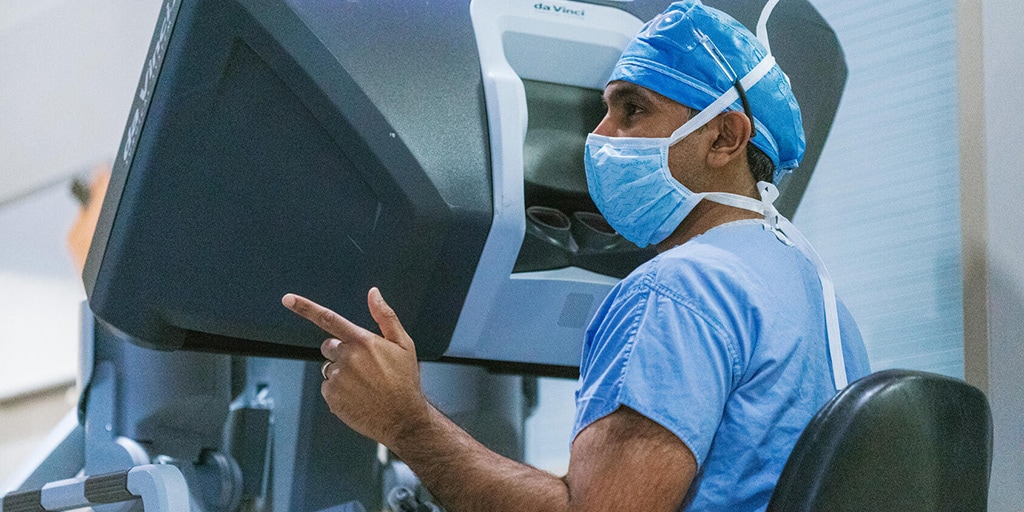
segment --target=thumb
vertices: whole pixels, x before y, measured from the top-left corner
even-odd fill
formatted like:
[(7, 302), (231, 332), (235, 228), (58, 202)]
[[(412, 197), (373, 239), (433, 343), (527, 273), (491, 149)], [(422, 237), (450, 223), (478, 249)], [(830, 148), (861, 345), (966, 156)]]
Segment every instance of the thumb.
[(400, 346), (407, 349), (413, 348), (413, 342), (405, 330), (393, 309), (389, 306), (383, 298), (378, 288), (372, 287), (369, 292), (368, 297), (368, 305), (371, 315), (379, 327), (384, 338), (399, 345)]

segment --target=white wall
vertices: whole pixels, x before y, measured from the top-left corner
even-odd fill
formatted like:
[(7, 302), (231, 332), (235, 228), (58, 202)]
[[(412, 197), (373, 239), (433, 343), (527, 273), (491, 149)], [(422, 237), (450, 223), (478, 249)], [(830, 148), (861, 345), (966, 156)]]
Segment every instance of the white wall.
[(65, 234), (77, 215), (77, 206), (63, 183), (0, 207), (0, 401), (73, 381), (78, 367), (79, 305), (85, 298), (84, 290), (65, 245)]
[(1024, 204), (1024, 183), (1021, 178), (1024, 161), (1024, 144), (1020, 141), (1024, 130), (1024, 89), (1019, 78), (1024, 65), (1024, 34), (1020, 29), (1020, 20), (1024, 18), (1024, 5), (1015, 0), (960, 0), (958, 5), (961, 120), (960, 138), (964, 153), (962, 160), (965, 279), (967, 379), (987, 392), (993, 411), (995, 444), (989, 509), (996, 512), (1021, 510), (1024, 502)]
[(87, 178), (93, 166), (110, 159), (117, 150), (161, 2), (154, 0), (0, 0), (0, 400), (73, 380), (77, 366), (78, 309), (86, 294), (65, 246), (65, 237), (78, 211), (68, 191), (69, 176), (77, 174)]
[(849, 75), (829, 138), (793, 221), (820, 252), (836, 282), (838, 293), (851, 310), (861, 330), (873, 370), (904, 367), (963, 378), (962, 278), (957, 126), (955, 0), (811, 0), (835, 31), (845, 52)]
[(0, 0), (0, 208), (7, 201), (110, 158), (117, 150), (161, 2), (154, 0)]

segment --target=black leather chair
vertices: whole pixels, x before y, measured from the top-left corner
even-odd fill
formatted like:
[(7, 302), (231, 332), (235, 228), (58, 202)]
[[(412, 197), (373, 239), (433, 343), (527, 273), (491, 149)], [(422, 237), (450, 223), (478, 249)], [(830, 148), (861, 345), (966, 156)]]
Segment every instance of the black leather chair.
[(992, 452), (992, 425), (989, 404), (981, 391), (959, 380), (924, 372), (904, 370), (885, 370), (867, 376), (851, 384), (825, 405), (811, 421), (799, 439), (785, 466), (768, 507), (768, 512), (849, 511), (893, 512), (936, 511), (986, 511)]

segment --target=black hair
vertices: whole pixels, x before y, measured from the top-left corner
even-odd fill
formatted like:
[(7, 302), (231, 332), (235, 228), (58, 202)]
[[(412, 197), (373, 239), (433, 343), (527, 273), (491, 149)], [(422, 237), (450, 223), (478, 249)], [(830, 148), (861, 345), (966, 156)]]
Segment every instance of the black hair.
[(752, 142), (748, 141), (746, 152), (749, 168), (755, 182), (762, 181), (773, 183), (773, 179), (775, 166), (771, 159), (759, 148), (755, 146)]

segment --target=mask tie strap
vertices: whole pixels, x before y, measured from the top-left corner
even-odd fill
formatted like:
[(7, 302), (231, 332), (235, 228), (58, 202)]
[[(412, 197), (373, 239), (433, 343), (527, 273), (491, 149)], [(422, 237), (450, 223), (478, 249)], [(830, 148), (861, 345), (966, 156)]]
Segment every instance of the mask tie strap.
[(779, 0), (768, 0), (761, 13), (756, 28), (756, 36), (765, 48), (768, 55), (771, 55), (770, 47), (767, 32), (767, 21), (776, 5), (778, 4)]
[(820, 281), (825, 310), (826, 335), (834, 385), (837, 391), (846, 387), (848, 383), (839, 325), (837, 300), (833, 281), (823, 261), (803, 234), (787, 219), (779, 213), (773, 203), (779, 196), (778, 190), (773, 184), (766, 182), (758, 182), (758, 190), (761, 197), (760, 201), (749, 197), (728, 193), (705, 193), (703, 199), (763, 214), (766, 225), (779, 236), (780, 231), (789, 242), (804, 254), (815, 268)]
[(764, 207), (765, 220), (772, 231), (778, 231), (779, 221), (783, 218), (776, 208), (773, 203), (779, 196), (778, 189), (773, 185), (763, 182), (758, 182), (759, 190), (761, 197), (761, 201)]
[(775, 223), (780, 229), (809, 260), (814, 266), (818, 274), (821, 285), (825, 309), (826, 331), (834, 384), (837, 391), (846, 387), (848, 383), (839, 325), (837, 300), (833, 281), (823, 261), (809, 242), (793, 224), (779, 213), (772, 203), (779, 195), (778, 189), (773, 184), (766, 182), (758, 182), (758, 188), (765, 206), (766, 220), (773, 222), (767, 216), (772, 213)]

